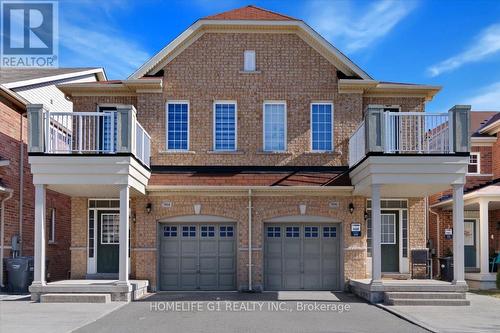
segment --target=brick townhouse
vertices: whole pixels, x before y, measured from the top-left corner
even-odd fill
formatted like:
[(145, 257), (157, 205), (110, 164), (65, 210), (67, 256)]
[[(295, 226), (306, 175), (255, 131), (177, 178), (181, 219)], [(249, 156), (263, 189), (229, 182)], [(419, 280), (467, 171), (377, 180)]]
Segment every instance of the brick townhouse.
[[(413, 250), (426, 249), (426, 195), (453, 187), (456, 203), (454, 222), (460, 230), (463, 218), (462, 197), (468, 158), (468, 106), (456, 106), (446, 113), (424, 114), (425, 105), (441, 88), (436, 86), (384, 82), (373, 79), (303, 21), (253, 6), (248, 6), (198, 20), (126, 79), (95, 83), (73, 83), (59, 87), (74, 104), (74, 112), (51, 113), (42, 105), (29, 105), (30, 135), (30, 161), (36, 195), (35, 230), (44, 230), (45, 191), (54, 190), (71, 197), (71, 266), (73, 291), (91, 291), (88, 280), (105, 278), (98, 290), (109, 292), (114, 300), (137, 298), (146, 287), (155, 290), (344, 290), (350, 285), (371, 301), (380, 301), (389, 279), (416, 277), (411, 265)], [(44, 234), (37, 232), (35, 281), (31, 287), (33, 300), (45, 293), (69, 290), (64, 284), (48, 284), (43, 280)], [(466, 286), (457, 255), (456, 280), (444, 289), (463, 292)], [(456, 238), (453, 246), (460, 248), (462, 239)], [(49, 138), (46, 132), (59, 133)]]
[[(31, 69), (1, 68), (0, 73), (0, 200), (7, 199), (3, 202), (2, 229), (3, 242), (0, 246), (3, 250), (3, 257), (22, 256), (34, 256), (34, 187), (28, 159), (28, 123), (26, 109), (29, 103), (42, 103), (54, 111), (71, 110), (71, 102), (66, 100), (63, 93), (57, 89), (56, 85), (72, 82), (90, 82), (105, 79), (103, 69), (85, 69), (81, 68), (63, 69)], [(69, 278), (70, 266), (71, 201), (69, 196), (52, 191), (48, 191), (46, 212), (47, 226), (47, 240), (48, 278), (53, 281)], [(11, 246), (14, 238), (14, 250)], [(2, 274), (5, 279), (7, 274)]]
[[(465, 191), (465, 219), (464, 223), (465, 251), (465, 263), (466, 279), (470, 287), (477, 289), (488, 289), (495, 288), (495, 273), (497, 269), (492, 260), (500, 254), (500, 138), (498, 134), (500, 130), (500, 112), (471, 112), (471, 126), (470, 137), (471, 145), (470, 160), (466, 177)], [(451, 205), (450, 191), (445, 191), (431, 196), (429, 200), (430, 205), (429, 218), (429, 232), (435, 258), (443, 257), (452, 254), (452, 236), (444, 234), (453, 232), (450, 209)], [(434, 265), (436, 276), (440, 273), (436, 259)]]

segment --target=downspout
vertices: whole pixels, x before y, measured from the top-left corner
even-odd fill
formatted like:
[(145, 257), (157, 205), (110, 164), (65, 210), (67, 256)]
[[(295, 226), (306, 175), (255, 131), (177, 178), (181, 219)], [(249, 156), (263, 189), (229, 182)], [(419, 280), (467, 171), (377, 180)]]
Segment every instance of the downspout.
[(0, 270), (0, 286), (4, 288), (3, 279), (3, 269), (4, 249), (4, 245), (5, 213), (5, 202), (10, 199), (13, 195), (13, 191), (11, 189), (7, 189), (8, 196), (1, 201), (0, 208), (1, 212), (0, 213), (0, 249), (1, 247), (0, 262), (1, 265)]
[(248, 191), (248, 290), (249, 292), (253, 291), (252, 284), (252, 191), (250, 188)]
[(436, 217), (436, 256), (439, 257), (440, 255), (440, 217), (438, 213), (432, 210), (433, 209), (429, 207), (429, 212), (435, 215)]
[(23, 130), (24, 126), (23, 125), (23, 115), (21, 112), (20, 118), (21, 116), (20, 135), (20, 151), (19, 174), (19, 181), (20, 179), (19, 186), (19, 240), (20, 244), (19, 249), (19, 256), (22, 256), (23, 250), (23, 242), (24, 244), (22, 233), (23, 235), (23, 217), (24, 195), (24, 151)]

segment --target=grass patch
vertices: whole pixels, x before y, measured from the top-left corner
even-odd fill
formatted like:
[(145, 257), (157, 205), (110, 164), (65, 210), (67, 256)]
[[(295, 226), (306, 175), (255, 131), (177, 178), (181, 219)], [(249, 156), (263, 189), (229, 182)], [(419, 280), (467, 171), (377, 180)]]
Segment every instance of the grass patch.
[(496, 289), (497, 290), (482, 290), (470, 291), (473, 293), (480, 295), (492, 296), (493, 297), (500, 298), (500, 290)]

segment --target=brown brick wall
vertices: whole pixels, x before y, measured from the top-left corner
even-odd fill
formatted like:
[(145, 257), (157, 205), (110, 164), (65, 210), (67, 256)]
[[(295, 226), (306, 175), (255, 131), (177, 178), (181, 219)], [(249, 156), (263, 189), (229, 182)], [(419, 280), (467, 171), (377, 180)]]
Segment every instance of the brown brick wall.
[[(244, 289), (247, 285), (248, 237), (248, 198), (244, 196), (141, 196), (133, 199), (131, 205), (135, 222), (131, 222), (131, 274), (133, 278), (149, 280), (152, 287), (157, 285), (157, 221), (170, 217), (186, 215), (194, 215), (194, 204), (201, 204), (201, 215), (213, 215), (227, 217), (237, 221), (238, 252), (237, 257), (237, 286)], [(254, 250), (252, 258), (254, 266), (253, 279), (255, 286), (262, 286), (264, 280), (263, 273), (263, 244), (264, 220), (280, 216), (299, 215), (299, 204), (306, 204), (306, 215), (331, 217), (342, 221), (344, 248), (344, 279), (369, 277), (367, 264), (366, 239), (366, 225), (363, 217), (365, 209), (365, 197), (341, 197), (299, 196), (253, 197), (253, 245)], [(73, 198), (72, 203), (73, 228), (72, 247), (79, 249), (72, 251), (72, 278), (84, 277), (86, 270), (86, 253), (81, 248), (86, 246), (87, 232), (86, 212), (87, 200), (83, 198)], [(424, 216), (425, 208), (423, 198), (409, 198), (409, 249), (424, 248), (426, 244)], [(356, 238), (350, 236), (350, 225), (354, 221), (362, 224), (362, 237)], [(163, 208), (161, 203), (166, 200), (173, 202), (171, 208)], [(333, 209), (328, 207), (331, 201), (338, 201), (340, 207)], [(356, 208), (352, 216), (348, 211), (348, 206), (351, 201)], [(153, 211), (148, 215), (145, 208), (147, 203), (152, 203)]]
[(494, 179), (500, 178), (500, 135), (498, 132), (497, 134), (497, 140), (493, 147), (492, 148), (492, 159), (495, 163), (492, 163), (492, 170)]
[[(23, 213), (21, 246), (23, 255), (33, 255), (34, 237), (34, 187), (28, 159), (27, 146), (27, 119), (6, 100), (0, 99), (0, 157), (10, 160), (9, 166), (0, 167), (0, 178), (6, 187), (13, 190), (13, 197), (5, 203), (5, 227), (4, 242), (6, 246), (10, 246), (12, 236), (20, 234), (19, 219), (19, 210), (21, 202), (20, 193), (20, 180), (21, 144), (24, 151), (23, 172)], [(46, 248), (46, 255), (49, 260), (49, 266), (48, 271), (50, 280), (66, 279), (70, 267), (69, 260), (69, 246), (70, 226), (69, 222), (70, 198), (54, 191), (47, 191), (47, 214), (53, 206), (57, 210), (56, 219), (56, 240), (54, 244), (48, 244)], [(5, 256), (11, 256), (10, 249), (4, 251)]]
[[(206, 33), (164, 67), (164, 93), (139, 93), (137, 97), (73, 97), (76, 111), (95, 111), (98, 103), (113, 103), (132, 104), (136, 106), (138, 119), (152, 137), (152, 165), (348, 165), (348, 140), (362, 119), (363, 108), (370, 104), (400, 104), (403, 111), (424, 111), (424, 99), (412, 97), (367, 97), (363, 98), (362, 94), (338, 93), (336, 68), (295, 34), (223, 33)], [(232, 154), (211, 152), (213, 144), (213, 104), (214, 100), (237, 100), (238, 113), (238, 153)], [(287, 104), (287, 140), (288, 152), (277, 154), (262, 154), (263, 104), (264, 100), (285, 100)], [(166, 153), (165, 104), (168, 100), (188, 100), (190, 104), (190, 153)], [(334, 101), (334, 139), (335, 153), (310, 153), (310, 104), (314, 101)], [(251, 74), (239, 72), (243, 69), (243, 52), (247, 49), (256, 50), (256, 65), (260, 73)]]

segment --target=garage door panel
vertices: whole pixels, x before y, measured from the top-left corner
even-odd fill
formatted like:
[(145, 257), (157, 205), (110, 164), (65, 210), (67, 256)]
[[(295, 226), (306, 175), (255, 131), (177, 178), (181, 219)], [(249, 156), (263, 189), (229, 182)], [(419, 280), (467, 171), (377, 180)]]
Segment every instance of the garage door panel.
[(265, 226), (264, 262), (265, 288), (269, 290), (298, 290), (302, 289), (317, 290), (338, 290), (340, 286), (340, 245), (338, 224), (318, 225), (303, 223), (301, 224), (279, 225), (271, 224)]
[(236, 286), (235, 239), (235, 229), (234, 225), (205, 224), (201, 225), (172, 225), (163, 225), (160, 234), (160, 289), (165, 290), (234, 290)]

